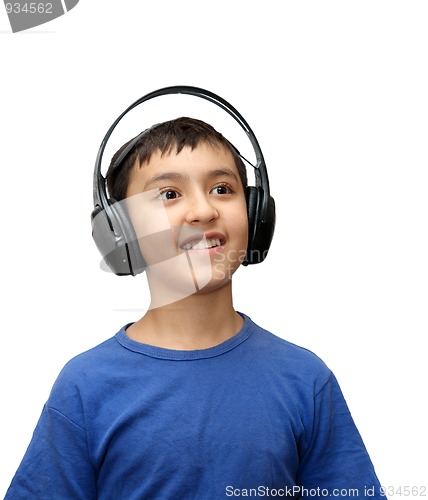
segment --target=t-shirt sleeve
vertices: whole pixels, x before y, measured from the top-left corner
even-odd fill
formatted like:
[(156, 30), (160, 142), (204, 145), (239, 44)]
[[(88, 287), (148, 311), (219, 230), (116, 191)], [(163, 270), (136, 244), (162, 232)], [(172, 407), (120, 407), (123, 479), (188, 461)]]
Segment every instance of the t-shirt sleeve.
[(308, 412), (311, 416), (308, 427), (301, 439), (300, 447), (301, 453), (301, 464), (298, 482), (301, 489), (301, 499), (326, 496), (348, 496), (354, 498), (378, 498), (383, 500), (387, 497), (381, 495), (379, 482), (364, 444), (354, 422), (335, 376), (331, 374), (327, 382), (315, 396), (313, 408)]
[(28, 448), (7, 492), (4, 500), (27, 499), (50, 500), (54, 498), (84, 500), (96, 499), (96, 476), (89, 456), (86, 431), (57, 410), (45, 405)]

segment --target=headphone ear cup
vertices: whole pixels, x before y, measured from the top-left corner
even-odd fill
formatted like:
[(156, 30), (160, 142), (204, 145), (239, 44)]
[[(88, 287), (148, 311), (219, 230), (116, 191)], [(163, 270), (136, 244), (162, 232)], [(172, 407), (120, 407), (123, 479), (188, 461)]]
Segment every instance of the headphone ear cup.
[(248, 225), (248, 249), (251, 249), (254, 239), (254, 235), (256, 227), (257, 214), (259, 202), (259, 191), (257, 187), (251, 186), (246, 186), (246, 201), (247, 205)]
[(247, 253), (243, 265), (254, 264), (261, 263), (266, 257), (273, 237), (276, 219), (274, 199), (270, 196), (269, 198), (267, 214), (262, 221), (261, 209), (264, 193), (262, 187), (248, 186), (246, 189), (246, 193), (248, 220), (248, 242)]
[(117, 222), (120, 227), (121, 234), (123, 235), (124, 244), (126, 248), (130, 270), (130, 274), (135, 275), (144, 271), (147, 266), (141, 253), (139, 246), (139, 242), (128, 214), (123, 201), (118, 202), (112, 198), (111, 201), (111, 209), (115, 216)]
[(96, 207), (91, 216), (92, 222), (92, 234), (95, 242), (105, 262), (112, 271), (117, 275), (135, 275), (144, 271), (146, 264), (140, 250), (135, 232), (123, 205), (112, 198), (109, 201), (110, 217), (107, 216), (106, 211), (100, 207)]

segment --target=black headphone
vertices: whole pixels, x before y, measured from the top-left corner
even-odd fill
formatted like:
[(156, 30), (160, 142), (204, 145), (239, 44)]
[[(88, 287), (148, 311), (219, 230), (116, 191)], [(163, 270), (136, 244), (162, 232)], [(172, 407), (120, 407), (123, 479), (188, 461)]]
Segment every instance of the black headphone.
[[(273, 236), (275, 225), (275, 200), (270, 196), (268, 176), (262, 152), (255, 136), (248, 124), (239, 112), (227, 102), (216, 94), (200, 88), (189, 86), (171, 86), (154, 91), (142, 97), (129, 106), (114, 122), (107, 132), (100, 146), (96, 160), (93, 181), (93, 189), (94, 209), (91, 215), (93, 238), (105, 262), (116, 275), (135, 275), (141, 273), (146, 267), (133, 226), (122, 204), (107, 196), (106, 179), (101, 173), (101, 166), (103, 154), (107, 143), (113, 131), (123, 117), (135, 107), (149, 100), (159, 96), (174, 94), (187, 94), (205, 99), (217, 105), (234, 118), (243, 129), (251, 142), (257, 160), (256, 165), (252, 165), (255, 172), (255, 186), (246, 186), (246, 195), (249, 229), (248, 245), (244, 265), (260, 263), (264, 260), (268, 252)], [(114, 164), (113, 168), (118, 169), (143, 133), (130, 142)]]

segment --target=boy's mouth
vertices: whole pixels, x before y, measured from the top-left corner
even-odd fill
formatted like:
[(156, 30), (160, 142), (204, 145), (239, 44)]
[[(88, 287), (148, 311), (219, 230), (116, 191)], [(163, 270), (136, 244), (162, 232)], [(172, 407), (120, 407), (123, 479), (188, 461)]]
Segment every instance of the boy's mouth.
[(208, 249), (216, 247), (222, 245), (221, 240), (217, 238), (205, 239), (198, 241), (195, 240), (187, 243), (180, 247), (183, 249), (186, 250), (197, 250)]
[(218, 234), (214, 235), (204, 235), (201, 237), (194, 237), (186, 240), (180, 244), (180, 248), (186, 251), (191, 250), (207, 250), (218, 247), (222, 247), (225, 243), (225, 238)]

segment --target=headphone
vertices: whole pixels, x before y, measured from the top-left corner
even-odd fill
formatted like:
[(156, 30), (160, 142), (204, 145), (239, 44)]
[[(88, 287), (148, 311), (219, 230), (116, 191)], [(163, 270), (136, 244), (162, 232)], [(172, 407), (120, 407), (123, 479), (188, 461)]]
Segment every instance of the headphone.
[[(91, 215), (92, 233), (95, 243), (108, 267), (117, 275), (136, 275), (144, 271), (147, 266), (141, 253), (135, 231), (123, 205), (107, 195), (106, 180), (101, 173), (101, 166), (103, 154), (107, 143), (113, 131), (124, 116), (135, 107), (149, 100), (163, 95), (184, 94), (195, 96), (212, 102), (227, 112), (244, 130), (252, 145), (256, 156), (256, 165), (252, 165), (255, 173), (255, 186), (246, 186), (246, 196), (249, 230), (248, 245), (245, 259), (243, 265), (260, 263), (264, 260), (268, 252), (273, 237), (275, 225), (275, 201), (270, 195), (268, 176), (263, 155), (256, 137), (248, 124), (239, 112), (220, 96), (201, 88), (189, 86), (172, 86), (160, 89), (147, 94), (136, 101), (120, 114), (108, 130), (100, 146), (95, 164), (93, 180), (93, 192), (94, 208)], [(116, 169), (120, 167), (137, 142), (144, 134), (144, 132), (133, 139), (118, 158), (112, 168)], [(239, 152), (232, 146), (240, 157)]]

